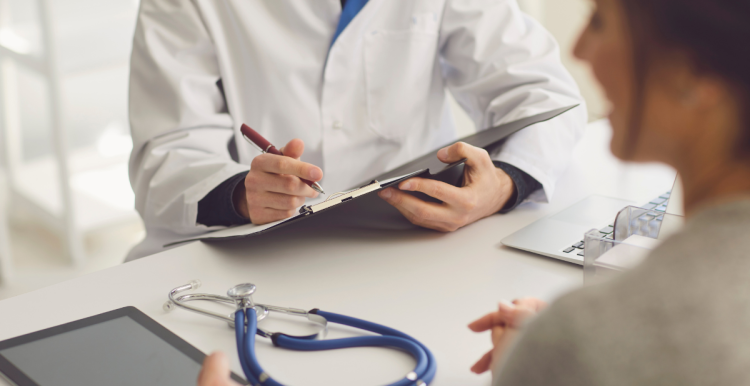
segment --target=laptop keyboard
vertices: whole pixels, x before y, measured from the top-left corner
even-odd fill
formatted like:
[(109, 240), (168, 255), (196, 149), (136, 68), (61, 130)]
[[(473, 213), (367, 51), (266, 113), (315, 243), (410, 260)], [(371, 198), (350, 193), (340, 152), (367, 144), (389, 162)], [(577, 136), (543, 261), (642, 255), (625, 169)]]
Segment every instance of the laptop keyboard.
[[(671, 190), (648, 202), (648, 204), (641, 206), (642, 208), (659, 212), (664, 213), (666, 212), (667, 207), (671, 194)], [(582, 240), (563, 250), (564, 253), (569, 254), (575, 253), (577, 256), (584, 257), (584, 241)], [(614, 224), (611, 224), (599, 230), (603, 237), (607, 239), (614, 239)], [(652, 221), (663, 221), (663, 215), (651, 218)]]

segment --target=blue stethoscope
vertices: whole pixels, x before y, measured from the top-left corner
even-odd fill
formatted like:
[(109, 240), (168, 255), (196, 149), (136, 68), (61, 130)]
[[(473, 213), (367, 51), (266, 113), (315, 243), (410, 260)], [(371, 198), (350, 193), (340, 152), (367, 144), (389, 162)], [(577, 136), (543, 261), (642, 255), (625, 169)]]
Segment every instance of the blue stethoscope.
[[(168, 300), (163, 307), (167, 311), (180, 307), (227, 322), (235, 329), (240, 362), (247, 379), (251, 385), (273, 386), (283, 386), (262, 369), (255, 355), (255, 335), (270, 338), (275, 346), (298, 351), (316, 351), (360, 347), (385, 347), (402, 350), (410, 354), (417, 362), (416, 367), (403, 378), (388, 386), (425, 386), (431, 382), (437, 370), (435, 358), (426, 346), (410, 336), (394, 329), (374, 323), (351, 317), (314, 309), (310, 311), (254, 303), (252, 297), (256, 289), (254, 284), (246, 283), (237, 285), (229, 289), (226, 296), (196, 293), (177, 295), (188, 290), (197, 289), (200, 285), (200, 281), (193, 281), (170, 291)], [(318, 333), (302, 336), (297, 336), (276, 332), (270, 332), (258, 327), (258, 322), (268, 316), (270, 311), (303, 317), (319, 327)], [(344, 325), (378, 334), (377, 336), (368, 336), (321, 340), (326, 335), (328, 322)], [(237, 307), (233, 315), (226, 315), (192, 306), (186, 302), (199, 300), (216, 302)]]

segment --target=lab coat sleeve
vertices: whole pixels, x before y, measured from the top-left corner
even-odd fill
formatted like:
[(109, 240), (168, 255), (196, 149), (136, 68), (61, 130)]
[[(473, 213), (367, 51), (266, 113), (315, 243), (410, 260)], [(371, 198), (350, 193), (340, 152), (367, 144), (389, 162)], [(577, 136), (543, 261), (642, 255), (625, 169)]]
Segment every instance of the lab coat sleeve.
[(581, 104), (576, 108), (555, 119), (529, 127), (511, 136), (504, 145), (491, 154), (493, 160), (508, 163), (522, 170), (541, 183), (543, 189), (532, 194), (528, 199), (544, 202), (552, 198), (556, 181), (567, 167), (573, 148), (583, 132), (587, 119), (587, 111), (576, 83), (561, 63), (559, 47), (553, 37), (536, 21), (521, 12), (516, 0), (447, 0), (440, 35), (441, 63), (446, 85), (480, 130), (570, 105)]
[(203, 232), (209, 228), (196, 223), (198, 201), (226, 179), (250, 168), (232, 161), (228, 148), (233, 137), (233, 122), (226, 109), (224, 99), (216, 83), (221, 76), (212, 41), (193, 2), (180, 0), (142, 0), (133, 43), (129, 100), (129, 115), (133, 140), (133, 149), (129, 167), (130, 179), (136, 198), (136, 207), (144, 221), (147, 231), (165, 230), (171, 233), (188, 235)]

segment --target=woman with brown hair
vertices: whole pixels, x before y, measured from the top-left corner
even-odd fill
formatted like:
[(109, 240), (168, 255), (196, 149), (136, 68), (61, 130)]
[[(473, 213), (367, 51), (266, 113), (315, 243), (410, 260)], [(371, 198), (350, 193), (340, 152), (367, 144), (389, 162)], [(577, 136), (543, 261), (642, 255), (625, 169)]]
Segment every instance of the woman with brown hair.
[[(683, 230), (660, 245), (641, 266), (609, 282), (570, 293), (547, 307), (542, 301), (529, 298), (500, 304), (498, 310), (472, 323), (469, 328), (478, 332), (491, 330), (495, 348), (478, 361), (472, 370), (478, 373), (493, 369), (495, 385), (750, 385), (750, 115), (750, 0), (596, 0), (596, 9), (577, 46), (575, 55), (589, 63), (612, 106), (610, 118), (614, 133), (611, 145), (614, 154), (624, 160), (639, 162), (663, 162), (676, 168), (684, 181), (687, 222)], [(200, 384), (224, 385), (229, 368), (218, 353), (208, 358)]]
[(469, 326), (474, 331), (492, 330), (494, 348), (471, 369), (479, 373), (492, 368), (495, 385), (750, 385), (750, 175), (750, 48), (750, 0), (596, 0), (596, 9), (576, 48), (576, 55), (589, 64), (611, 103), (612, 152), (623, 160), (639, 162), (663, 162), (676, 168), (684, 181), (687, 224), (681, 232), (662, 243), (641, 266), (608, 283), (576, 291), (556, 301), (533, 320), (526, 319), (546, 307), (537, 299), (523, 299), (504, 305)]

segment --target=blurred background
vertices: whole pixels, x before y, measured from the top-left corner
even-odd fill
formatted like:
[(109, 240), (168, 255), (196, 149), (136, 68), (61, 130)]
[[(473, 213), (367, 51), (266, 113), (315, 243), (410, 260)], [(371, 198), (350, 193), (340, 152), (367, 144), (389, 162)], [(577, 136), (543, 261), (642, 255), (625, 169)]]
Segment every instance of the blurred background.
[[(143, 225), (134, 209), (134, 197), (128, 180), (127, 161), (132, 145), (129, 135), (127, 100), (130, 49), (139, 4), (139, 0), (0, 0), (0, 300), (121, 263), (129, 249), (144, 237)], [(578, 82), (589, 107), (590, 121), (605, 116), (606, 106), (588, 71), (572, 57), (571, 51), (578, 34), (588, 20), (590, 0), (518, 0), (522, 9), (546, 27), (560, 43), (563, 61)], [(454, 103), (455, 115), (461, 136), (471, 133), (474, 125)]]

